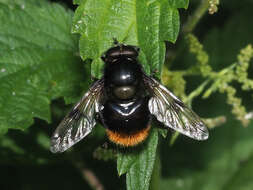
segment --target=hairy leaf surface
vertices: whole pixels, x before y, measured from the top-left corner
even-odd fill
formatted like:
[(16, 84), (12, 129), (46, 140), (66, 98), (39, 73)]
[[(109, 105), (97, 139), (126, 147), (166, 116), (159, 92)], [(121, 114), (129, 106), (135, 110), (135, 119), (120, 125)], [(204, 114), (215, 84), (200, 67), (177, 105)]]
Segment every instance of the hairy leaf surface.
[(102, 1), (98, 0), (87, 0), (83, 1), (75, 1), (79, 6), (75, 13), (72, 31), (81, 34), (81, 38), (79, 43), (81, 56), (84, 60), (89, 58), (93, 59), (92, 70), (91, 69), (92, 75), (98, 78), (101, 77), (103, 64), (100, 55), (113, 45), (113, 38), (116, 38), (119, 42), (139, 46), (141, 50), (140, 60), (146, 72), (161, 71), (165, 56), (165, 41), (175, 42), (179, 31), (179, 17), (178, 8), (186, 8), (188, 4), (187, 0), (176, 1), (158, 0), (154, 1), (138, 0), (106, 0)]
[(33, 118), (35, 117), (50, 121), (50, 101), (60, 96), (71, 97), (78, 91), (79, 82), (82, 78), (80, 59), (74, 55), (78, 53), (77, 45), (77, 40), (76, 36), (71, 35), (72, 12), (67, 10), (59, 5), (50, 3), (43, 0), (18, 0), (14, 1), (0, 1), (0, 25), (1, 27), (0, 36), (0, 108), (1, 112), (0, 117), (0, 134), (2, 134), (10, 128), (19, 129), (23, 130), (28, 127), (33, 123)]

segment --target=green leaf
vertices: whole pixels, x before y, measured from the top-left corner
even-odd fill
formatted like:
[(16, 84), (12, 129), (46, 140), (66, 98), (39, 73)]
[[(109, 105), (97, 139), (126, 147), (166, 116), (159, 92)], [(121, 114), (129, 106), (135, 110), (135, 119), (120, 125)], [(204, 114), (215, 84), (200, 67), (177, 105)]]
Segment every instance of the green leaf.
[(9, 128), (20, 129), (24, 130), (32, 124), (34, 116), (48, 121), (50, 121), (50, 100), (63, 96), (69, 100), (73, 97), (79, 96), (80, 90), (80, 82), (83, 78), (82, 69), (79, 58), (74, 54), (77, 54), (77, 37), (70, 34), (71, 26), (72, 12), (68, 11), (59, 5), (50, 3), (42, 0), (24, 0), (10, 1), (0, 1), (0, 24), (1, 28), (0, 35), (0, 90), (0, 108), (1, 112), (0, 119), (0, 134), (5, 133)]
[(145, 142), (142, 147), (140, 144), (139, 147), (135, 148), (136, 149), (132, 148), (128, 151), (125, 150), (118, 154), (117, 165), (117, 167), (119, 175), (121, 175), (125, 173), (127, 173), (127, 188), (130, 190), (132, 189), (137, 190), (143, 190), (148, 189), (155, 159), (156, 155), (156, 150), (158, 142), (158, 131), (157, 129), (153, 129), (146, 143)]
[(120, 42), (127, 44), (136, 45), (140, 47), (141, 49), (140, 61), (147, 73), (151, 71), (160, 71), (164, 62), (165, 52), (165, 45), (164, 41), (168, 41), (175, 42), (179, 31), (179, 14), (177, 8), (180, 7), (184, 7), (188, 4), (187, 0), (183, 0), (179, 2), (175, 1), (159, 0), (155, 1), (137, 0), (103, 0), (90, 0), (80, 1), (74, 1), (79, 4), (74, 16), (72, 31), (81, 34), (80, 44), (79, 42), (81, 58), (84, 60), (89, 58), (93, 60), (91, 72), (93, 76), (98, 78), (102, 76), (102, 71), (103, 63), (99, 56), (113, 45), (113, 38), (116, 38)]
[(130, 190), (145, 190), (149, 189), (149, 186), (152, 173), (155, 160), (156, 156), (156, 150), (158, 142), (158, 134), (157, 130), (153, 130), (151, 133), (147, 143), (147, 147), (144, 148), (142, 152), (139, 153), (137, 158), (131, 167), (127, 174), (126, 180), (127, 182), (127, 189)]
[(168, 0), (171, 5), (173, 5), (173, 7), (178, 8), (183, 8), (187, 9), (189, 4), (189, 0)]
[(238, 170), (230, 179), (228, 184), (227, 182), (227, 186), (226, 184), (223, 189), (230, 190), (238, 190), (236, 189), (245, 190), (249, 190), (253, 189), (252, 173), (253, 169), (253, 157), (251, 156), (248, 160), (244, 161), (242, 161), (240, 170)]
[(83, 2), (87, 1), (85, 0), (73, 0), (73, 4), (77, 4), (77, 5), (82, 3)]
[(130, 169), (133, 164), (136, 160), (137, 158), (137, 154), (131, 153), (126, 154), (124, 153), (118, 153), (117, 163), (117, 167), (118, 173), (120, 176), (123, 174), (127, 173)]

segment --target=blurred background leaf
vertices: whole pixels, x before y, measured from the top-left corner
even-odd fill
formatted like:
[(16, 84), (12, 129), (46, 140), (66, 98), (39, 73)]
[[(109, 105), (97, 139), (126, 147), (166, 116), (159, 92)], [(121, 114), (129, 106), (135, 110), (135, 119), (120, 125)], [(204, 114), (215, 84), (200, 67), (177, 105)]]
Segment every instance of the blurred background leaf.
[[(245, 170), (243, 166), (249, 162), (253, 151), (253, 141), (251, 137), (253, 131), (251, 126), (246, 129), (240, 128), (237, 123), (231, 121), (232, 117), (230, 122), (220, 128), (218, 128), (211, 133), (211, 137), (208, 141), (201, 144), (191, 142), (187, 139), (182, 139), (170, 149), (164, 144), (161, 151), (162, 166), (162, 189), (167, 189), (168, 186), (172, 189), (182, 189), (189, 190), (193, 189), (210, 190), (214, 189), (217, 190), (224, 190), (234, 182), (234, 176), (241, 177), (237, 174), (246, 172), (240, 170)], [(248, 175), (252, 177), (252, 172), (248, 172)], [(248, 186), (247, 189), (252, 189), (253, 186)]]

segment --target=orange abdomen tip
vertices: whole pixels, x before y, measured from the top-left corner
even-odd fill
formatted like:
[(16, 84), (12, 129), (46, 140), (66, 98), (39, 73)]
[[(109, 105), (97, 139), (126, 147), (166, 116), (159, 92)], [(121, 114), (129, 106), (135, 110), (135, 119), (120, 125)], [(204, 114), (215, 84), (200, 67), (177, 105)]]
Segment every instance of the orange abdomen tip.
[(136, 131), (135, 133), (129, 134), (124, 133), (116, 131), (112, 131), (108, 129), (107, 128), (106, 132), (108, 136), (109, 140), (119, 145), (126, 146), (133, 146), (137, 145), (145, 140), (148, 136), (150, 128), (150, 126), (147, 126), (146, 128), (139, 130), (141, 131)]

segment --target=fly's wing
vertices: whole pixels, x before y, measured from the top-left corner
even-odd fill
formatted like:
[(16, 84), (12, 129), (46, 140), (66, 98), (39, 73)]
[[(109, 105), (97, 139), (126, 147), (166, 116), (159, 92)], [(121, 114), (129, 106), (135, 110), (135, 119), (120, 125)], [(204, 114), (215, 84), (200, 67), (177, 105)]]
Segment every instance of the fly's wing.
[(151, 95), (149, 102), (149, 111), (156, 117), (158, 121), (162, 122), (164, 125), (177, 131), (187, 136), (197, 140), (205, 140), (208, 138), (209, 134), (207, 129), (200, 117), (190, 109), (178, 98), (171, 92), (154, 79), (145, 75), (143, 77), (144, 83), (146, 87), (149, 91)]
[(56, 129), (51, 139), (51, 146), (50, 150), (54, 153), (59, 152), (63, 152), (69, 148), (89, 134), (92, 130), (96, 123), (95, 118), (95, 114), (102, 109), (101, 103), (101, 99), (103, 95), (104, 80), (100, 79), (93, 84), (90, 89), (82, 98), (72, 109), (65, 117)]

